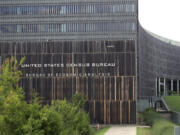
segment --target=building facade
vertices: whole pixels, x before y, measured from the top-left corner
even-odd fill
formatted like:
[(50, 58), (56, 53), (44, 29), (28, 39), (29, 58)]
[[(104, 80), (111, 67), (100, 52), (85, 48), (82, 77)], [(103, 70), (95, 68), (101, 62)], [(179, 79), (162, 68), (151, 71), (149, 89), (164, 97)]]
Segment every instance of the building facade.
[(21, 67), (23, 74), (20, 84), (25, 90), (27, 102), (31, 100), (33, 90), (36, 90), (42, 98), (42, 103), (47, 104), (54, 100), (67, 98), (69, 101), (75, 93), (81, 93), (87, 98), (86, 109), (89, 113), (92, 123), (109, 124), (136, 124), (136, 112), (141, 111), (152, 106), (152, 102), (164, 95), (168, 95), (174, 92), (179, 93), (180, 87), (179, 83), (180, 77), (180, 50), (179, 43), (164, 39), (145, 30), (141, 26), (138, 21), (138, 0), (44, 0), (0, 0), (0, 52), (1, 64), (4, 59), (11, 56), (15, 56), (19, 60), (23, 57), (27, 58)]
[(89, 113), (92, 123), (113, 124), (132, 124), (136, 123), (136, 111), (137, 63), (138, 11), (137, 0), (62, 0), (0, 0), (0, 53), (2, 60), (10, 56), (14, 56), (19, 59), (25, 56), (26, 60), (21, 67), (23, 74), (21, 84), (26, 93), (27, 101), (31, 100), (32, 91), (35, 89), (43, 99), (42, 103), (49, 103), (53, 100), (66, 98), (70, 101), (74, 93), (82, 93), (87, 99), (86, 109)]
[(180, 87), (179, 83), (180, 77), (180, 43), (161, 37), (149, 32), (142, 28), (141, 24), (139, 27), (138, 36), (138, 69), (138, 87), (139, 85), (137, 92), (138, 100), (138, 104), (137, 106), (138, 110), (142, 111), (149, 106), (150, 106), (149, 101), (155, 102), (159, 98), (162, 96), (166, 96), (171, 94), (174, 93), (179, 93)]

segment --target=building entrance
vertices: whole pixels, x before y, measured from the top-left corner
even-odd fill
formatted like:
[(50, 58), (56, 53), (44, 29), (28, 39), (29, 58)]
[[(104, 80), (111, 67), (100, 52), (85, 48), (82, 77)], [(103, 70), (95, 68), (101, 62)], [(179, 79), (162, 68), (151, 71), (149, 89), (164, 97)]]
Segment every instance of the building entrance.
[(180, 89), (179, 80), (175, 79), (171, 79), (159, 77), (157, 77), (156, 80), (156, 96), (158, 97), (171, 95), (175, 94), (179, 94), (180, 93)]

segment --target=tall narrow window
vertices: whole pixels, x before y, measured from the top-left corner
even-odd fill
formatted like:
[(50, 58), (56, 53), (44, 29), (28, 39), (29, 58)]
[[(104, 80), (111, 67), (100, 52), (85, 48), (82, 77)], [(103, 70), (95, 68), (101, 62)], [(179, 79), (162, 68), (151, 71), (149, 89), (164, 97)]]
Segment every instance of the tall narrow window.
[(61, 24), (61, 32), (66, 32), (66, 24)]
[(135, 23), (132, 23), (132, 31), (135, 31), (136, 30), (136, 26)]
[(119, 6), (117, 5), (113, 5), (113, 13), (115, 13), (119, 12)]
[(132, 12), (135, 12), (136, 8), (135, 10), (135, 5), (133, 3), (132, 8)]
[(66, 14), (66, 6), (61, 6), (61, 9), (60, 14)]

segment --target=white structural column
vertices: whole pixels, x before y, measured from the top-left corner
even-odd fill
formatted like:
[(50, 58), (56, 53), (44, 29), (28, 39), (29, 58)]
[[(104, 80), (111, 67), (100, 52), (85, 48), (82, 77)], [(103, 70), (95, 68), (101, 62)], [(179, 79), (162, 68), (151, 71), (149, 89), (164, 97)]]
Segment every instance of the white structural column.
[(159, 89), (159, 98), (161, 95), (161, 78), (159, 78), (159, 87), (158, 85)]
[(179, 93), (179, 80), (177, 80), (177, 93)]
[(173, 80), (171, 80), (171, 91), (173, 91)]
[(166, 78), (164, 78), (164, 96), (166, 96)]
[(156, 78), (155, 85), (156, 92), (156, 96), (158, 96), (158, 85), (157, 87), (158, 78)]

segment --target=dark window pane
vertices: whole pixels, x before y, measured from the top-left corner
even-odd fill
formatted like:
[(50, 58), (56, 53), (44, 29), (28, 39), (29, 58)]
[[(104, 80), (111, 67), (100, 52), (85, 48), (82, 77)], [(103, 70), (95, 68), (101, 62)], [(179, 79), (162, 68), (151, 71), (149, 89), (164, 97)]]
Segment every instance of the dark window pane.
[(97, 13), (101, 14), (106, 13), (125, 13), (134, 12), (136, 11), (136, 7), (135, 4), (121, 4), (117, 3), (115, 4), (94, 4), (88, 4), (70, 5), (52, 5), (48, 6), (44, 5), (38, 6), (4, 6), (0, 7), (0, 15), (49, 15), (66, 14), (92, 14)]

